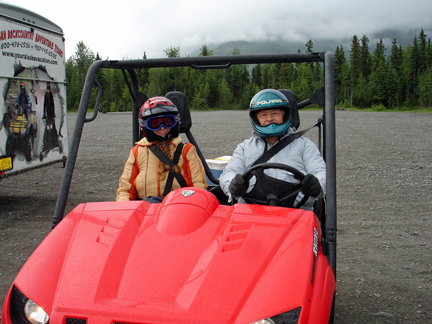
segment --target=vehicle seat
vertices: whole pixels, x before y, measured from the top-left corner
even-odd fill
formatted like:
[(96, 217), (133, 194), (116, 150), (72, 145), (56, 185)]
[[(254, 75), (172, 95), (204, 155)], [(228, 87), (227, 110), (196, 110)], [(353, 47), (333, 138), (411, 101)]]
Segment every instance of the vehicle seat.
[(295, 95), (292, 90), (288, 89), (278, 89), (278, 91), (279, 91), (286, 96), (290, 105), (291, 109), (291, 127), (295, 127), (296, 130), (298, 130), (300, 125), (300, 121), (298, 109)]
[(149, 99), (147, 95), (148, 94), (146, 94), (142, 92), (138, 92), (138, 94), (135, 99), (133, 103), (133, 143), (131, 144), (135, 145), (136, 142), (143, 138), (143, 135), (138, 125), (138, 119), (140, 110), (143, 104)]
[(186, 95), (182, 92), (178, 91), (173, 91), (166, 94), (165, 97), (169, 99), (176, 105), (179, 110), (180, 118), (180, 133), (184, 133), (187, 137), (190, 143), (194, 145), (205, 169), (206, 174), (209, 180), (215, 184), (219, 184), (219, 180), (215, 178), (208, 165), (201, 151), (190, 130), (192, 123), (188, 102)]
[[(277, 89), (286, 96), (291, 107), (291, 126), (296, 128), (296, 130), (298, 130), (300, 126), (300, 121), (298, 109), (295, 95), (292, 90), (288, 89)], [(319, 219), (320, 220), (322, 219), (324, 212), (324, 200), (321, 198), (316, 201), (314, 205), (313, 210)]]
[(187, 98), (185, 94), (179, 91), (174, 91), (166, 94), (165, 97), (170, 100), (175, 104), (179, 111), (180, 119), (180, 133), (185, 133), (187, 136), (187, 134), (190, 130), (192, 123), (189, 107)]

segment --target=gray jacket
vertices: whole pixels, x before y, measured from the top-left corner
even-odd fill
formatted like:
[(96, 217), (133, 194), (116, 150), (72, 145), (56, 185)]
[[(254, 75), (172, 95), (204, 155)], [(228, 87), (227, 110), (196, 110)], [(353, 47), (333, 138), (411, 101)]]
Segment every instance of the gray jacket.
[[(316, 145), (310, 140), (304, 137), (300, 137), (292, 142), (281, 150), (267, 162), (283, 163), (295, 168), (305, 174), (312, 174), (319, 180), (325, 197), (326, 179), (326, 165)], [(239, 144), (235, 150), (231, 158), (219, 179), (221, 188), (231, 201), (232, 199), (229, 189), (230, 181), (239, 173), (242, 174), (248, 170), (252, 165), (264, 152), (264, 144), (269, 150), (272, 146), (254, 132), (252, 137)], [(298, 182), (284, 171), (273, 169), (268, 169), (264, 172), (270, 176), (278, 179), (290, 182)], [(301, 208), (305, 209), (312, 209), (313, 204), (316, 199), (310, 198), (306, 204)], [(248, 192), (252, 189), (255, 182), (253, 177), (250, 181)], [(295, 129), (290, 128), (288, 134), (283, 137), (296, 133)], [(304, 196), (300, 192), (296, 202), (297, 202)], [(236, 197), (241, 204), (245, 202), (242, 198)]]

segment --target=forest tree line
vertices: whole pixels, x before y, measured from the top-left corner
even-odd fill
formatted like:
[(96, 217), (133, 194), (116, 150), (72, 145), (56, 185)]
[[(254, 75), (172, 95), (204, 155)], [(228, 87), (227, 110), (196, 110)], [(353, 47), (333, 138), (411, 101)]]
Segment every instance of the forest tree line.
[[(426, 36), (422, 28), (419, 36), (415, 35), (412, 43), (404, 48), (393, 39), (390, 55), (385, 57), (386, 46), (381, 39), (371, 53), (369, 49), (369, 38), (364, 35), (360, 38), (354, 35), (347, 54), (342, 45), (337, 47), (334, 54), (335, 66), (336, 106), (350, 107), (390, 109), (401, 110), (432, 107), (432, 49), (431, 38)], [(252, 96), (263, 88), (284, 88), (293, 90), (299, 102), (310, 97), (314, 90), (322, 86), (323, 72), (321, 63), (277, 63), (275, 64), (258, 64), (251, 67), (244, 65), (234, 65), (227, 69), (209, 70), (197, 70), (187, 67), (141, 69), (137, 73), (140, 85), (140, 91), (147, 93), (149, 97), (163, 95), (170, 91), (182, 91), (187, 95), (191, 108), (196, 110), (219, 109), (247, 109)], [(76, 53), (66, 61), (67, 97), (68, 111), (78, 109), (87, 70), (92, 63), (102, 58), (82, 42), (78, 42)], [(99, 71), (96, 77), (103, 87), (103, 94), (100, 106), (101, 112), (116, 111), (128, 111), (132, 109), (132, 99), (121, 70), (113, 69), (104, 69)], [(164, 51), (167, 57), (180, 57), (180, 47), (168, 47)], [(199, 56), (209, 56), (214, 54), (206, 45), (202, 45)], [(307, 53), (313, 53), (313, 43), (310, 39), (305, 45)], [(90, 103), (90, 107), (94, 106), (96, 99), (95, 90)], [(232, 56), (241, 54), (238, 49), (234, 49)], [(147, 59), (144, 51), (143, 59)]]

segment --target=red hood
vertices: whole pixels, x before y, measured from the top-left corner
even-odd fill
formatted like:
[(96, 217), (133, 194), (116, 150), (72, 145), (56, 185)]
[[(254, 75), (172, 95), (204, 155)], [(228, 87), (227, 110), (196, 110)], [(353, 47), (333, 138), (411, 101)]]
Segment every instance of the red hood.
[[(62, 323), (61, 318), (68, 317), (88, 318), (88, 322), (108, 323), (112, 321), (119, 323), (170, 321), (177, 323), (202, 321), (215, 323), (253, 321), (301, 306), (311, 292), (311, 279), (314, 259), (313, 248), (314, 227), (319, 228), (313, 213), (301, 210), (240, 204), (233, 206), (221, 206), (210, 192), (194, 188), (195, 193), (188, 197), (182, 196), (182, 189), (173, 192), (160, 204), (151, 204), (144, 202), (125, 202), (91, 203), (79, 206), (64, 219), (51, 234), (65, 230), (61, 224), (71, 218), (76, 224), (69, 246), (66, 251), (58, 282), (54, 287), (52, 305), (44, 305), (50, 312), (51, 324)], [(48, 304), (47, 291), (31, 299), (41, 305)], [(25, 294), (25, 283), (20, 284), (20, 276), (16, 281)]]

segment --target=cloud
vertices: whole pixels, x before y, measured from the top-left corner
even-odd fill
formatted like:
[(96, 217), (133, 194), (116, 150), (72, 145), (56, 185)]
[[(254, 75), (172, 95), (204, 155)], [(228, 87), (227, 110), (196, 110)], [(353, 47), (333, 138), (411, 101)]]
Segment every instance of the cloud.
[(55, 6), (53, 2), (45, 0), (21, 0), (9, 2), (34, 11), (48, 18), (63, 28), (66, 40), (66, 53), (67, 57), (75, 53), (77, 43), (81, 41), (105, 59), (141, 58), (145, 50), (148, 58), (165, 57), (163, 50), (171, 46), (180, 46), (181, 55), (187, 55), (205, 44), (210, 45), (236, 40), (255, 41), (281, 40), (306, 42), (310, 39), (315, 40), (338, 40), (349, 39), (355, 34), (359, 36), (364, 34), (370, 38), (379, 37), (379, 33), (391, 30), (420, 32), (421, 27), (432, 34), (432, 0), (367, 0), (354, 2), (343, 0), (322, 1), (266, 0), (222, 0), (216, 1), (194, 0), (171, 0), (149, 1), (124, 0), (117, 3), (109, 4), (78, 0), (69, 5)]

